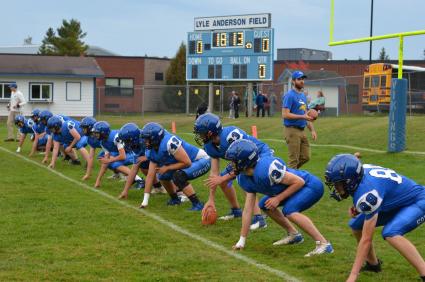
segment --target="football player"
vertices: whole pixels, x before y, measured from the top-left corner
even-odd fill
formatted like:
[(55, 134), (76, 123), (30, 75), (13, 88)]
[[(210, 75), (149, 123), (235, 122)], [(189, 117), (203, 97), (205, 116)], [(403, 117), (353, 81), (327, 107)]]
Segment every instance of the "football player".
[(72, 164), (80, 164), (76, 154), (73, 150), (74, 148), (78, 150), (81, 154), (87, 163), (89, 162), (89, 154), (85, 148), (87, 144), (87, 137), (83, 135), (83, 133), (80, 127), (80, 122), (73, 120), (64, 121), (62, 116), (55, 115), (48, 119), (47, 127), (52, 134), (53, 145), (53, 149), (52, 158), (48, 168), (55, 168), (56, 161), (58, 156), (60, 145), (62, 145), (64, 149), (64, 153), (69, 156), (72, 160)]
[[(110, 125), (105, 121), (97, 121), (93, 126), (92, 132), (94, 137), (99, 141), (103, 151), (100, 155), (99, 159), (101, 163), (101, 167), (98, 174), (95, 185), (96, 188), (100, 187), (102, 178), (108, 168), (114, 171), (120, 172), (128, 176), (130, 173), (130, 168), (126, 167), (132, 163), (133, 154), (126, 154), (125, 151), (123, 142), (118, 137), (118, 130), (111, 130)], [(137, 175), (132, 179), (138, 187), (142, 187), (144, 184), (144, 180)]]
[[(129, 174), (123, 190), (118, 198), (123, 199), (128, 197), (128, 191), (133, 183), (134, 182), (130, 180), (135, 178), (140, 168), (144, 175), (147, 175), (149, 166), (149, 161), (145, 155), (145, 145), (143, 140), (140, 136), (141, 132), (137, 125), (133, 123), (126, 123), (120, 130), (118, 135), (119, 139), (123, 141), (126, 154), (130, 152), (133, 156), (133, 165)], [(156, 176), (155, 177), (153, 187), (151, 194), (161, 193), (162, 194), (167, 193), (165, 189), (158, 180)]]
[(156, 174), (158, 174), (158, 178), (169, 194), (171, 198), (168, 202), (168, 205), (179, 205), (181, 201), (176, 192), (181, 191), (188, 197), (192, 204), (191, 210), (196, 211), (202, 210), (203, 205), (199, 200), (189, 180), (197, 178), (203, 175), (209, 171), (211, 164), (209, 156), (205, 152), (205, 151), (187, 143), (178, 137), (169, 133), (158, 123), (151, 122), (145, 125), (140, 133), (145, 143), (146, 149), (146, 158), (150, 161), (146, 181), (145, 193), (141, 208), (147, 207), (151, 190)]
[(87, 138), (87, 143), (89, 146), (89, 158), (87, 164), (86, 173), (83, 177), (82, 180), (86, 180), (90, 178), (92, 171), (94, 163), (94, 158), (96, 150), (96, 149), (101, 148), (99, 140), (98, 140), (93, 136), (92, 131), (93, 127), (96, 122), (96, 119), (92, 117), (86, 117), (81, 120), (80, 127), (82, 131), (82, 132)]
[[(47, 138), (45, 149), (45, 155), (42, 161), (42, 163), (47, 163), (49, 158), (50, 151), (52, 150), (53, 141), (52, 137), (52, 133), (47, 126), (47, 121), (48, 123), (49, 118), (53, 116), (52, 112), (48, 110), (44, 110), (40, 112), (39, 117), (39, 121), (43, 126), (44, 124), (46, 134), (45, 135)], [(70, 118), (66, 116), (62, 115), (57, 115), (62, 121), (66, 121), (70, 120)], [(69, 159), (70, 157), (64, 153), (63, 146), (60, 146), (60, 151), (64, 154), (66, 159)]]
[[(306, 171), (292, 169), (287, 167), (285, 163), (280, 159), (272, 156), (260, 156), (257, 146), (250, 140), (241, 139), (233, 142), (226, 151), (225, 158), (231, 161), (237, 176), (238, 183), (247, 193), (242, 219), (242, 226), (239, 241), (232, 247), (236, 250), (244, 248), (249, 229), (250, 220), (255, 203), (256, 193), (266, 194), (260, 201), (259, 206), (277, 223), (290, 234), (272, 245), (279, 245), (299, 243), (303, 242), (303, 235), (296, 230), (291, 224), (288, 224), (288, 220), (294, 223), (307, 233), (316, 243), (315, 249), (304, 256), (309, 257), (329, 253), (333, 253), (333, 247), (318, 230), (310, 219), (305, 215), (302, 212), (310, 208), (321, 199), (324, 191), (323, 185), (319, 178)], [(283, 205), (282, 212), (278, 207)]]
[[(237, 217), (241, 217), (242, 214), (232, 182), (235, 176), (232, 170), (224, 169), (220, 174), (220, 159), (223, 159), (226, 151), (232, 142), (236, 140), (243, 139), (250, 140), (254, 142), (260, 150), (260, 155), (265, 156), (269, 156), (273, 155), (273, 151), (264, 143), (246, 133), (240, 128), (233, 126), (222, 127), (221, 122), (219, 117), (211, 113), (207, 113), (198, 117), (195, 123), (194, 128), (195, 139), (198, 144), (204, 148), (204, 149), (211, 158), (211, 171), (210, 176), (205, 183), (210, 188), (209, 199), (204, 206), (215, 206), (215, 193), (217, 186), (220, 186), (231, 207), (231, 212), (227, 215), (219, 219), (228, 220)], [(267, 227), (265, 219), (261, 214), (261, 210), (258, 206), (258, 200), (254, 210), (254, 215), (251, 230)]]
[(354, 207), (350, 210), (353, 217), (349, 224), (358, 242), (356, 257), (347, 281), (355, 281), (361, 271), (381, 272), (381, 262), (376, 256), (372, 242), (374, 231), (377, 226), (383, 226), (382, 235), (385, 240), (409, 261), (408, 262), (415, 268), (421, 277), (422, 281), (425, 281), (425, 262), (415, 247), (404, 235), (415, 229), (425, 221), (425, 187), (402, 175), (391, 169), (369, 164), (362, 164), (358, 158), (349, 154), (340, 154), (333, 157), (328, 164), (325, 173), (326, 183), (331, 190), (331, 196), (339, 201), (352, 196)]
[(27, 134), (31, 134), (31, 135), (35, 134), (35, 124), (33, 120), (25, 118), (23, 115), (17, 115), (15, 118), (15, 125), (18, 127), (20, 134), (18, 146), (16, 152), (20, 154), (22, 146), (26, 138)]
[(46, 127), (40, 120), (40, 116), (39, 118), (41, 111), (38, 109), (34, 109), (31, 113), (31, 118), (34, 122), (34, 128), (33, 143), (31, 151), (29, 155), (30, 157), (34, 155), (34, 153), (38, 150), (44, 150), (48, 140), (48, 137), (46, 133)]

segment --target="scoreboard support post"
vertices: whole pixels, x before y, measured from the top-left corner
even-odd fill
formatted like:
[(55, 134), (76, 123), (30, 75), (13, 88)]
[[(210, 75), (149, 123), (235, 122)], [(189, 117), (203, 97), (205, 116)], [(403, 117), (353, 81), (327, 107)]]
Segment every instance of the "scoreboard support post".
[(190, 110), (189, 107), (189, 103), (190, 103), (189, 99), (190, 95), (189, 95), (190, 93), (189, 84), (190, 83), (186, 82), (186, 115), (189, 115)]
[(252, 117), (253, 113), (253, 83), (251, 82), (249, 82), (247, 86), (247, 111), (248, 117)]
[(214, 108), (214, 98), (213, 87), (213, 83), (210, 82), (208, 88), (208, 110), (209, 112), (213, 112)]

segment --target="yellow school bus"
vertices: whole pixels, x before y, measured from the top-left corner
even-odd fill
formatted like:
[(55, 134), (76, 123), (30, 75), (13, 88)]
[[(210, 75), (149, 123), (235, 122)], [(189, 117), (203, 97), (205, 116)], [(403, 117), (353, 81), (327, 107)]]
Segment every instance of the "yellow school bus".
[[(362, 103), (364, 110), (374, 111), (379, 110), (389, 110), (391, 92), (391, 82), (392, 78), (397, 78), (397, 74), (399, 66), (398, 65), (382, 63), (370, 64), (365, 68), (363, 84)], [(408, 78), (409, 91), (413, 89), (414, 97), (410, 96), (410, 107), (413, 103), (419, 107), (425, 107), (425, 98), (424, 93), (416, 93), (424, 90), (425, 80), (425, 68), (413, 66), (403, 66), (403, 78)]]

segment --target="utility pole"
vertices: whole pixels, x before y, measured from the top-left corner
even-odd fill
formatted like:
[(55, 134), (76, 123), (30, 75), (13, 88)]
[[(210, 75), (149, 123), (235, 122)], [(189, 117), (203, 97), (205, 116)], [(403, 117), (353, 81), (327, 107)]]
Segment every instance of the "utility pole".
[[(370, 37), (374, 36), (373, 35), (373, 14), (374, 0), (371, 0), (371, 8), (370, 25)], [(370, 42), (369, 59), (369, 64), (373, 63), (372, 62), (372, 41), (373, 43), (372, 39)]]

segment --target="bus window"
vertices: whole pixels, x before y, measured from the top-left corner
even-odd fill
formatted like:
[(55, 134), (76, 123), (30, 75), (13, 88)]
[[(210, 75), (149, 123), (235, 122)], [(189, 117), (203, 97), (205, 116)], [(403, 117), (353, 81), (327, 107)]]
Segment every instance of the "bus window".
[(384, 75), (382, 76), (381, 77), (381, 86), (379, 87), (384, 88), (386, 87), (386, 76)]
[(376, 76), (372, 76), (372, 83), (371, 87), (379, 87), (379, 80), (380, 82), (379, 76), (375, 75)]
[(366, 89), (370, 88), (370, 78), (369, 76), (365, 76), (364, 79), (364, 88)]

